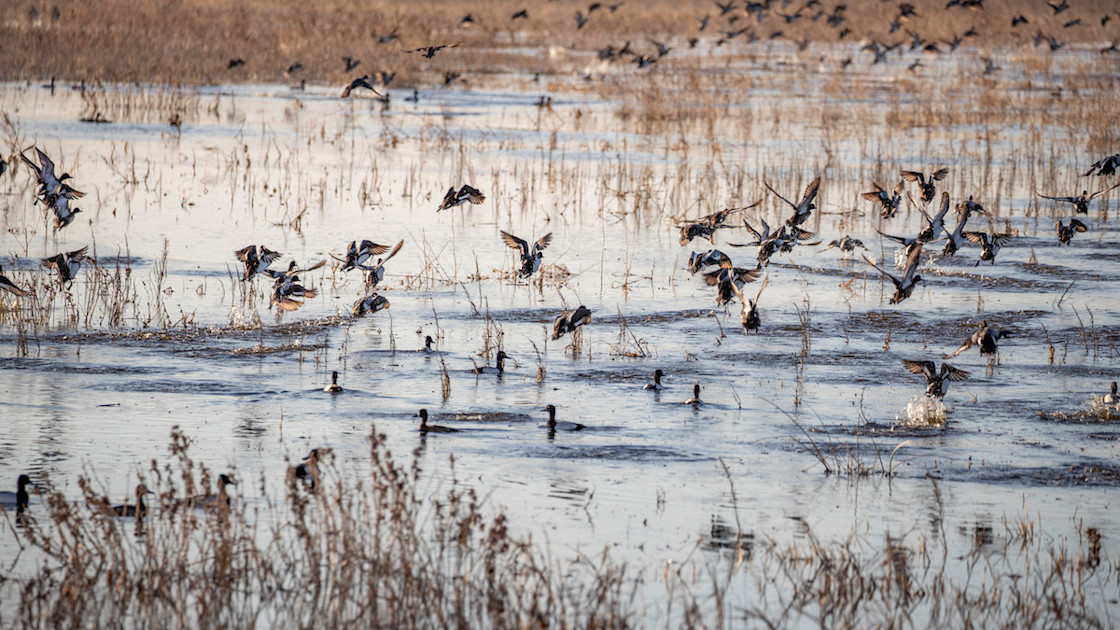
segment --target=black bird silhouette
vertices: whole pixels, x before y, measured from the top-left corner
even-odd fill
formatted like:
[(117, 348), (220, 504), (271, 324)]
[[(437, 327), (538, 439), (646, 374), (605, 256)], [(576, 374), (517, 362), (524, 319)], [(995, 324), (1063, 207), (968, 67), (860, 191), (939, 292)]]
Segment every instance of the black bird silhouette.
[(341, 98), (345, 98), (349, 97), (352, 91), (356, 89), (363, 88), (368, 89), (378, 96), (382, 96), (369, 82), (369, 75), (364, 75), (353, 80), (349, 85), (345, 86), (341, 94)]
[(462, 46), (462, 41), (454, 44), (448, 44), (428, 46), (417, 48), (405, 52), (416, 53), (421, 53), (423, 57), (430, 59), (433, 58), (436, 53), (442, 50)]

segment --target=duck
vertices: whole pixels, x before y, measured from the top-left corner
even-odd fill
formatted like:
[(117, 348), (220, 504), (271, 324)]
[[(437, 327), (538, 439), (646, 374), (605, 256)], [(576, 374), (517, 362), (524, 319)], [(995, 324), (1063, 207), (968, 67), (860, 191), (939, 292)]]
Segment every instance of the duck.
[(363, 75), (363, 76), (353, 79), (348, 85), (344, 87), (341, 93), (341, 98), (345, 98), (349, 97), (352, 91), (356, 89), (363, 88), (370, 90), (377, 96), (381, 96), (381, 93), (376, 90), (373, 85), (369, 83), (370, 75)]
[(0, 506), (7, 508), (14, 507), (17, 512), (21, 512), (27, 508), (30, 498), (27, 488), (31, 483), (30, 477), (26, 474), (20, 474), (17, 479), (17, 489), (15, 493), (7, 491), (0, 492)]
[(548, 412), (549, 418), (546, 425), (551, 434), (557, 431), (568, 431), (570, 432), (581, 431), (587, 428), (586, 425), (568, 421), (556, 421), (556, 407), (550, 403), (544, 410)]
[(900, 173), (904, 180), (919, 184), (921, 200), (925, 203), (930, 203), (934, 198), (936, 194), (936, 186), (935, 182), (943, 179), (947, 176), (949, 168), (944, 167), (933, 172), (927, 178), (921, 171), (910, 171), (904, 170)]
[(153, 494), (144, 483), (140, 483), (135, 490), (136, 504), (123, 504), (111, 506), (110, 511), (117, 516), (143, 518), (148, 514), (148, 509), (144, 499), (144, 495)]
[(434, 340), (431, 335), (426, 335), (425, 340), (424, 347), (420, 350), (425, 353), (431, 353), (435, 351), (433, 346)]
[(281, 253), (270, 249), (263, 245), (250, 245), (234, 252), (237, 259), (245, 265), (245, 269), (242, 280), (247, 281), (252, 280), (253, 277), (259, 273), (265, 273), (272, 262), (282, 257)]
[(893, 190), (893, 194), (888, 192), (876, 183), (872, 182), (874, 190), (867, 192), (861, 193), (861, 196), (868, 201), (878, 202), (880, 205), (881, 218), (888, 219), (893, 218), (896, 214), (900, 204), (902, 193), (904, 189), (904, 181), (900, 180)]
[(54, 222), (53, 226), (56, 231), (61, 229), (67, 226), (73, 222), (77, 213), (81, 212), (80, 208), (70, 208), (70, 199), (64, 195), (60, 194), (52, 197), (48, 197), (45, 201), (54, 214)]
[(1117, 168), (1120, 168), (1120, 153), (1118, 153), (1101, 159), (1093, 163), (1083, 177), (1093, 175), (1095, 170), (1097, 176), (1111, 176), (1115, 174)]
[(1071, 196), (1061, 197), (1042, 195), (1036, 191), (1036, 195), (1045, 199), (1070, 203), (1074, 205), (1076, 213), (1084, 214), (1088, 214), (1088, 206), (1090, 201), (1099, 196), (1116, 188), (1119, 184), (1107, 188), (1096, 192), (1090, 195), (1087, 190), (1083, 190), (1079, 196)]
[(491, 372), (495, 372), (500, 375), (504, 373), (504, 363), (508, 356), (503, 350), (499, 350), (496, 355), (495, 360), (495, 367), (492, 368), (488, 366), (479, 366), (474, 368), (473, 372), (476, 374), (481, 374)]
[(768, 276), (766, 276), (753, 301), (744, 295), (738, 287), (734, 287), (734, 292), (741, 302), (741, 323), (744, 333), (758, 329), (760, 325), (760, 317), (758, 313), (757, 304), (759, 298), (762, 292), (768, 285)]
[(994, 265), (996, 256), (1000, 248), (1012, 238), (1011, 234), (1005, 233), (966, 232), (965, 235), (970, 241), (981, 246), (981, 255), (975, 266), (979, 266), (980, 262), (987, 261)]
[(845, 257), (849, 256), (854, 252), (857, 247), (866, 250), (865, 245), (859, 240), (846, 235), (841, 238), (831, 241), (822, 251), (827, 251), (834, 248), (839, 248)]
[(274, 278), (274, 285), (271, 303), (284, 311), (294, 311), (301, 307), (303, 303), (293, 298), (315, 298), (318, 294), (318, 289), (309, 289), (299, 284), (298, 273), (312, 271), (325, 265), (325, 260), (319, 262), (306, 269), (299, 269), (295, 260), (290, 262), (288, 270), (284, 272), (278, 272), (267, 268), (264, 272)]
[[(1120, 393), (1118, 393), (1118, 386), (1116, 381), (1112, 381), (1110, 387), (1110, 392), (1103, 397), (1103, 402), (1108, 405), (1115, 405), (1120, 404)], [(21, 476), (20, 480), (22, 481), (25, 476)]]
[(901, 302), (910, 297), (916, 285), (922, 281), (922, 276), (916, 273), (922, 247), (920, 243), (915, 243), (909, 252), (905, 271), (902, 278), (895, 277), (873, 262), (864, 255), (864, 260), (880, 272), (883, 276), (891, 281), (895, 287), (895, 292), (889, 303), (893, 305)]
[(462, 41), (461, 43), (437, 45), (425, 46), (419, 48), (405, 51), (411, 53), (420, 53), (425, 58), (429, 59), (433, 58), (436, 53), (437, 52), (444, 49), (457, 47), (462, 45)]
[(359, 317), (390, 308), (390, 303), (388, 299), (375, 293), (358, 300), (353, 304), (351, 311), (354, 317)]
[(86, 254), (88, 250), (88, 246), (80, 249), (62, 253), (42, 260), (43, 264), (49, 268), (53, 267), (58, 273), (61, 282), (69, 287), (73, 281), (81, 267), (82, 262), (87, 259)]
[(728, 208), (716, 212), (678, 226), (680, 230), (680, 236), (679, 241), (681, 246), (687, 246), (694, 238), (704, 238), (712, 242), (712, 236), (717, 229), (731, 227), (726, 221), (732, 214), (741, 212), (755, 207), (761, 204), (761, 199), (747, 206)]
[(944, 256), (952, 256), (968, 241), (963, 232), (965, 225), (973, 212), (977, 212), (983, 214), (988, 214), (980, 204), (974, 202), (973, 198), (971, 195), (968, 200), (959, 204), (956, 209), (958, 220), (957, 224), (952, 233), (948, 233), (947, 241), (942, 254)]
[(949, 359), (957, 356), (975, 345), (979, 345), (979, 351), (981, 355), (992, 355), (997, 353), (999, 339), (1012, 336), (1010, 331), (1003, 330), (989, 326), (985, 320), (979, 321), (979, 329), (963, 342), (957, 350), (950, 354), (943, 355), (943, 359)]
[(922, 243), (927, 243), (938, 239), (941, 233), (946, 231), (944, 220), (950, 206), (950, 198), (948, 192), (943, 192), (940, 208), (937, 214), (932, 216), (926, 212), (923, 208), (918, 208), (928, 226), (919, 233), (917, 240)]
[(1074, 234), (1078, 232), (1085, 232), (1089, 229), (1084, 223), (1075, 218), (1071, 218), (1068, 226), (1064, 224), (1062, 220), (1058, 221), (1055, 226), (1058, 239), (1059, 245), (1069, 245)]
[(948, 388), (948, 382), (954, 382), (963, 380), (969, 377), (970, 373), (943, 362), (939, 372), (933, 361), (924, 360), (919, 361), (904, 359), (903, 362), (906, 369), (912, 373), (925, 376), (927, 383), (926, 395), (933, 398), (943, 398)]
[(449, 188), (436, 212), (455, 207), (467, 202), (475, 205), (483, 203), (486, 198), (482, 192), (469, 185), (465, 184), (456, 191), (454, 186)]
[(800, 202), (795, 204), (783, 197), (778, 193), (764, 180), (764, 185), (776, 196), (792, 208), (794, 213), (785, 223), (790, 227), (797, 227), (806, 221), (811, 214), (812, 210), (816, 208), (814, 201), (819, 191), (820, 181), (819, 175), (807, 186)]
[(54, 175), (56, 168), (54, 162), (42, 151), (38, 147), (34, 147), (41, 166), (37, 166), (22, 153), (19, 154), (22, 161), (32, 169), (40, 185), (39, 192), (44, 200), (52, 200), (58, 196), (63, 196), (71, 200), (83, 197), (84, 193), (74, 189), (63, 182), (71, 177), (69, 173), (64, 173), (59, 176)]
[(349, 243), (344, 259), (333, 255), (331, 256), (336, 260), (343, 263), (342, 271), (347, 272), (364, 263), (374, 256), (378, 256), (384, 253), (389, 249), (388, 245), (381, 245), (368, 240), (354, 240)]
[(25, 297), (31, 294), (29, 292), (20, 288), (13, 283), (7, 276), (2, 273), (3, 269), (0, 266), (0, 289), (1, 289), (13, 294), (18, 297)]
[(661, 384), (661, 380), (664, 374), (661, 369), (656, 369), (653, 374), (654, 380), (652, 383), (646, 383), (643, 387), (644, 390), (650, 390), (657, 391), (663, 389), (663, 385)]
[(324, 392), (335, 394), (336, 393), (340, 393), (344, 391), (342, 387), (337, 383), (338, 379), (338, 371), (332, 371), (331, 376), (331, 383), (323, 388)]
[(528, 278), (540, 268), (543, 256), (542, 251), (550, 244), (552, 233), (546, 234), (533, 243), (531, 247), (528, 242), (505, 231), (500, 231), (503, 242), (510, 248), (519, 250), (521, 258), (521, 265), (518, 273), (521, 278)]
[(291, 481), (304, 481), (310, 483), (312, 490), (317, 489), (320, 476), (318, 464), (329, 453), (329, 449), (321, 449), (317, 448), (311, 450), (302, 463), (288, 467), (287, 478)]
[(578, 328), (591, 321), (591, 311), (582, 304), (572, 311), (563, 311), (554, 321), (553, 340), (559, 339), (565, 334), (570, 332), (574, 333)]
[(703, 253), (691, 252), (687, 268), (693, 274), (708, 266), (718, 266), (725, 260), (730, 262), (730, 258), (724, 253), (716, 249), (710, 249)]
[(882, 232), (877, 229), (875, 230), (883, 237), (896, 242), (900, 244), (903, 257), (908, 258), (915, 246), (920, 246), (921, 244), (917, 238), (913, 238), (890, 235)]
[(705, 282), (710, 286), (716, 286), (718, 290), (716, 301), (718, 306), (722, 306), (731, 301), (744, 284), (755, 281), (762, 270), (761, 266), (751, 269), (735, 267), (728, 258), (719, 268), (704, 274)]
[(430, 433), (455, 433), (460, 431), (454, 428), (438, 425), (432, 425), (428, 424), (428, 413), (426, 409), (421, 409), (412, 417), (418, 417), (421, 419), (419, 429), (419, 434), (424, 435)]
[(698, 406), (704, 402), (700, 399), (700, 393), (701, 387), (699, 383), (694, 383), (692, 397), (684, 402), (683, 404)]
[(235, 479), (230, 475), (224, 473), (219, 475), (217, 486), (218, 486), (218, 494), (212, 494), (208, 492), (204, 494), (194, 496), (183, 500), (183, 505), (190, 508), (204, 509), (217, 507), (221, 508), (230, 506), (231, 501), (227, 491), (227, 486), (232, 485), (238, 485)]
[(355, 265), (365, 272), (365, 281), (368, 289), (373, 289), (385, 278), (385, 272), (384, 265), (400, 251), (403, 246), (403, 239), (394, 246), (387, 256), (378, 259), (376, 264), (371, 266), (362, 264)]

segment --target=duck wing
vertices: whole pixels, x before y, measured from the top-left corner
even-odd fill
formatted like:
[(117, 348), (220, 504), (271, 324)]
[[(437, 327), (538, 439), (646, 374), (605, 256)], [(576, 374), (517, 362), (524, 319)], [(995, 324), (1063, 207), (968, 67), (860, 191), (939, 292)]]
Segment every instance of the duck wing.
[(1085, 232), (1089, 229), (1084, 223), (1075, 218), (1070, 220), (1070, 228), (1078, 232)]
[(437, 212), (444, 209), (448, 209), (457, 205), (458, 201), (454, 185), (448, 189), (440, 205), (437, 209)]
[(808, 214), (811, 210), (811, 205), (818, 193), (820, 184), (820, 178), (818, 175), (806, 188), (800, 203), (796, 208), (798, 215)]
[(919, 243), (910, 250), (907, 259), (907, 264), (903, 278), (903, 284), (907, 285), (912, 283), (918, 266), (922, 249), (922, 245)]
[(507, 232), (500, 230), (501, 237), (504, 243), (509, 247), (513, 249), (519, 249), (523, 257), (528, 257), (530, 253), (530, 250), (528, 242)]
[[(952, 382), (956, 382), (967, 379), (970, 375), (970, 372), (958, 369), (946, 363), (942, 363), (940, 373), (941, 378)], [(930, 366), (932, 366), (932, 362), (930, 362)]]
[(1093, 199), (1100, 195), (1110, 191), (1120, 186), (1120, 182), (1110, 187), (1096, 192), (1089, 196), (1089, 199)]
[(548, 233), (537, 240), (534, 244), (533, 253), (536, 253), (543, 250), (548, 247), (551, 241), (552, 233)]
[(932, 380), (937, 374), (936, 367), (933, 362), (928, 360), (918, 361), (904, 359), (903, 362), (905, 368), (911, 373), (925, 376), (928, 381)]
[(783, 201), (796, 210), (797, 210), (798, 206), (782, 196), (776, 191), (764, 180), (764, 184), (767, 189), (776, 196)]
[(944, 179), (948, 175), (949, 169), (946, 167), (944, 167), (930, 174), (930, 181), (939, 181)]
[(1036, 195), (1040, 197), (1045, 199), (1065, 202), (1070, 203), (1076, 203), (1079, 199), (1076, 197), (1059, 197), (1043, 195), (1036, 191)]
[(902, 286), (902, 281), (896, 277), (886, 271), (881, 267), (873, 262), (864, 255), (863, 256), (864, 260), (869, 264), (880, 272), (884, 276), (891, 281), (897, 287)]
[(903, 170), (899, 174), (907, 181), (913, 183), (918, 183), (924, 186), (925, 182), (924, 174), (920, 172)]
[(381, 262), (382, 265), (387, 262), (399, 252), (403, 246), (404, 241), (402, 240), (398, 242), (388, 254)]

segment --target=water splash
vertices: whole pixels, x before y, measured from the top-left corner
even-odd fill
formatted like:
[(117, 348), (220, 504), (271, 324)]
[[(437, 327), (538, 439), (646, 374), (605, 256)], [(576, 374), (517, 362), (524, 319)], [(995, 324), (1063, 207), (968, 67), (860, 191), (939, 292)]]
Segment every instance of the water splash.
[(1084, 407), (1086, 415), (1099, 420), (1111, 420), (1120, 419), (1120, 405), (1106, 403), (1103, 396), (1099, 396), (1094, 394), (1085, 402)]
[(939, 427), (944, 426), (948, 410), (942, 400), (923, 395), (919, 395), (912, 398), (905, 408), (896, 418), (897, 425), (914, 428), (933, 427)]
[(237, 329), (256, 329), (261, 327), (261, 321), (259, 315), (255, 309), (233, 305), (230, 310), (228, 322), (229, 327)]

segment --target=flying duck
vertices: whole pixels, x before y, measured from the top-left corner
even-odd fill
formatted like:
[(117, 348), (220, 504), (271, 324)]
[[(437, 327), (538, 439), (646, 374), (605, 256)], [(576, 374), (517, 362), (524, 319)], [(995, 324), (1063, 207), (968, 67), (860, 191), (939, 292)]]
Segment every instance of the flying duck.
[(796, 227), (805, 222), (816, 207), (813, 202), (818, 194), (820, 182), (820, 177), (817, 177), (807, 186), (800, 202), (795, 204), (783, 197), (778, 193), (764, 180), (764, 185), (776, 196), (788, 205), (794, 210), (794, 214), (786, 221), (786, 225), (792, 227)]
[(44, 266), (53, 267), (58, 273), (61, 282), (69, 287), (80, 269), (82, 262), (87, 259), (86, 253), (88, 250), (88, 245), (78, 250), (61, 253), (49, 258), (43, 259)]
[(890, 235), (882, 232), (877, 229), (875, 230), (883, 237), (894, 241), (900, 244), (902, 255), (908, 259), (911, 253), (915, 247), (920, 247), (921, 244), (917, 238), (913, 238)]
[(1120, 154), (1115, 154), (1101, 159), (1093, 163), (1086, 173), (1081, 176), (1091, 176), (1095, 169), (1097, 171), (1096, 175), (1101, 176), (1110, 176), (1115, 174), (1117, 168), (1120, 167)]
[(724, 253), (715, 249), (711, 249), (703, 253), (691, 252), (688, 264), (688, 270), (693, 274), (697, 273), (701, 269), (707, 266), (720, 265), (724, 261), (730, 262), (730, 258)]
[(969, 377), (969, 372), (958, 369), (946, 363), (942, 363), (939, 372), (934, 362), (926, 360), (922, 361), (903, 360), (904, 365), (910, 373), (924, 375), (928, 383), (926, 395), (935, 398), (943, 398), (948, 388), (947, 382), (954, 382), (963, 380)]
[(963, 230), (972, 212), (987, 214), (987, 213), (980, 204), (974, 202), (971, 195), (968, 200), (959, 204), (956, 209), (958, 220), (957, 224), (952, 233), (948, 233), (947, 241), (942, 254), (944, 256), (953, 256), (968, 240), (964, 235)]
[(583, 430), (587, 427), (582, 424), (573, 422), (556, 420), (556, 409), (554, 405), (548, 404), (544, 410), (548, 412), (549, 418), (546, 426), (552, 434), (557, 430), (564, 431), (579, 431)]
[(663, 385), (661, 384), (661, 380), (663, 376), (663, 371), (660, 369), (656, 369), (653, 375), (655, 380), (651, 383), (646, 383), (643, 387), (644, 390), (654, 390), (654, 391), (662, 389)]
[(439, 51), (444, 49), (457, 47), (462, 45), (462, 41), (461, 43), (426, 46), (406, 51), (410, 53), (421, 53), (424, 58), (431, 59)]
[(733, 227), (726, 222), (732, 214), (756, 207), (761, 204), (761, 200), (747, 206), (724, 209), (688, 222), (678, 226), (680, 230), (680, 236), (679, 241), (681, 246), (686, 246), (695, 238), (704, 238), (712, 242), (712, 235), (718, 228)]
[(901, 176), (907, 181), (919, 184), (921, 198), (922, 202), (927, 204), (933, 200), (936, 194), (936, 186), (935, 182), (944, 179), (948, 173), (948, 168), (942, 168), (931, 173), (928, 178), (922, 172), (901, 170)]
[(31, 294), (27, 291), (19, 288), (6, 276), (2, 272), (2, 267), (0, 267), (0, 288), (13, 294), (19, 297), (25, 297)]
[(982, 320), (979, 324), (979, 329), (963, 342), (957, 350), (950, 354), (943, 355), (943, 359), (949, 359), (957, 356), (975, 345), (979, 345), (979, 351), (981, 355), (990, 355), (995, 354), (998, 350), (998, 341), (1004, 337), (1010, 337), (1013, 333), (989, 326), (986, 321)]
[(829, 243), (828, 246), (821, 251), (827, 251), (833, 248), (839, 248), (845, 257), (851, 255), (857, 247), (865, 250), (867, 249), (862, 242), (847, 235), (845, 235), (840, 239), (834, 240)]
[(889, 303), (897, 304), (911, 296), (916, 285), (922, 281), (922, 277), (915, 273), (918, 265), (921, 251), (921, 243), (916, 243), (910, 250), (905, 271), (901, 279), (892, 275), (879, 266), (872, 262), (864, 254), (863, 259), (875, 268), (895, 285), (896, 289), (894, 294)]
[(360, 317), (368, 314), (372, 314), (390, 307), (390, 303), (388, 299), (375, 293), (357, 300), (353, 305), (351, 310), (353, 317)]
[(454, 186), (449, 188), (436, 212), (455, 207), (467, 202), (475, 205), (483, 203), (486, 198), (482, 192), (465, 183), (457, 192)]
[(266, 272), (270, 264), (282, 256), (281, 253), (271, 250), (265, 246), (261, 245), (250, 245), (235, 252), (235, 256), (245, 265), (245, 271), (243, 276), (243, 280), (251, 280), (256, 274)]
[(563, 311), (554, 321), (554, 329), (552, 339), (554, 340), (558, 339), (567, 333), (576, 331), (580, 327), (591, 321), (591, 311), (582, 304), (575, 309), (571, 311)]
[(369, 75), (363, 75), (363, 76), (356, 78), (343, 89), (341, 93), (341, 98), (348, 98), (354, 89), (364, 88), (369, 90), (378, 96), (382, 95), (375, 89), (373, 85), (369, 83)]
[(70, 198), (62, 194), (49, 197), (46, 200), (54, 215), (54, 229), (59, 230), (67, 226), (73, 222), (77, 213), (81, 212), (80, 208), (70, 208)]
[(761, 272), (761, 266), (751, 269), (736, 267), (735, 268), (729, 259), (718, 268), (704, 274), (705, 282), (710, 286), (716, 286), (718, 290), (716, 301), (718, 306), (722, 306), (730, 302), (745, 283), (753, 282)]
[(432, 425), (428, 424), (428, 413), (426, 409), (421, 409), (412, 417), (418, 417), (421, 419), (419, 428), (419, 432), (422, 436), (428, 433), (452, 433), (459, 432), (459, 430), (449, 427), (438, 425)]
[(1075, 218), (1071, 218), (1068, 226), (1063, 224), (1063, 220), (1059, 220), (1056, 224), (1056, 229), (1059, 245), (1069, 245), (1075, 232), (1086, 232), (1088, 229), (1084, 223)]
[(874, 190), (867, 192), (861, 193), (861, 196), (868, 201), (879, 202), (880, 206), (881, 216), (884, 219), (889, 219), (894, 217), (899, 207), (902, 193), (904, 189), (904, 181), (899, 181), (895, 187), (892, 194), (888, 192), (876, 183), (872, 183)]
[(374, 256), (379, 256), (389, 249), (387, 245), (380, 245), (368, 240), (364, 240), (358, 241), (350, 241), (344, 258), (339, 258), (332, 254), (332, 258), (343, 263), (342, 271), (347, 272), (356, 267), (365, 263)]
[(39, 193), (45, 201), (52, 200), (58, 196), (63, 196), (71, 200), (83, 197), (83, 193), (72, 188), (63, 182), (71, 177), (68, 173), (64, 173), (60, 176), (55, 176), (55, 165), (51, 159), (37, 147), (35, 147), (41, 166), (37, 166), (32, 162), (21, 152), (20, 157), (34, 172), (40, 185)]
[(759, 328), (760, 324), (760, 319), (757, 308), (757, 303), (762, 291), (768, 286), (768, 276), (767, 276), (756, 294), (754, 301), (747, 298), (738, 287), (734, 287), (734, 292), (741, 302), (741, 324), (745, 333)]
[(304, 303), (293, 298), (315, 298), (318, 294), (318, 289), (309, 289), (299, 284), (298, 273), (315, 270), (325, 265), (325, 260), (305, 269), (298, 269), (295, 261), (291, 261), (287, 272), (278, 272), (271, 270), (265, 270), (268, 274), (275, 278), (271, 302), (280, 309), (286, 311), (293, 311), (299, 309)]
[(997, 254), (1000, 248), (1012, 238), (1011, 234), (1005, 233), (999, 233), (967, 232), (963, 235), (972, 242), (981, 246), (981, 255), (975, 266), (977, 266), (983, 261), (989, 261), (993, 266)]
[(153, 494), (144, 484), (140, 483), (135, 490), (136, 504), (123, 504), (111, 506), (110, 511), (117, 516), (143, 518), (148, 514), (148, 509), (144, 499), (144, 495)]
[(332, 371), (331, 378), (331, 383), (323, 388), (323, 392), (334, 393), (339, 393), (343, 392), (343, 388), (337, 383), (338, 379), (338, 371)]
[(521, 261), (519, 276), (525, 278), (529, 277), (539, 269), (543, 256), (542, 251), (550, 244), (552, 233), (546, 234), (533, 243), (531, 249), (528, 242), (505, 231), (500, 231), (503, 242), (509, 247), (520, 251)]
[(1088, 214), (1088, 206), (1090, 201), (1098, 196), (1115, 189), (1120, 183), (1111, 187), (1101, 190), (1089, 195), (1086, 189), (1078, 196), (1057, 197), (1053, 196), (1048, 196), (1035, 192), (1040, 197), (1046, 199), (1064, 202), (1074, 204), (1077, 213)]
[(370, 266), (358, 263), (356, 266), (365, 272), (365, 281), (368, 289), (373, 289), (385, 278), (385, 272), (384, 265), (400, 251), (403, 245), (403, 238), (389, 253), (386, 257), (378, 259), (376, 265)]
[(940, 208), (937, 214), (932, 216), (923, 209), (918, 208), (928, 226), (919, 233), (917, 240), (922, 243), (927, 243), (931, 241), (937, 240), (941, 233), (946, 231), (944, 220), (950, 206), (950, 198), (948, 192), (943, 192)]

